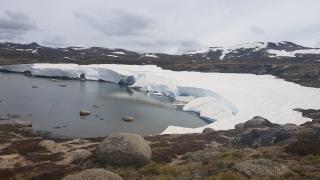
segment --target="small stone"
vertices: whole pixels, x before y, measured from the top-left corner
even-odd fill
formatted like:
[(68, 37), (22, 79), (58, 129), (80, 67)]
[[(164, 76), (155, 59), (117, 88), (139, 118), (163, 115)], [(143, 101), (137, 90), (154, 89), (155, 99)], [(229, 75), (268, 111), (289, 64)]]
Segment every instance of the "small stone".
[(86, 77), (84, 73), (80, 74), (80, 80), (86, 80)]
[(28, 77), (32, 77), (32, 75), (31, 71), (27, 70), (25, 72), (24, 70), (24, 75)]
[(126, 116), (121, 119), (126, 122), (131, 122), (135, 120), (134, 117), (130, 116)]
[(93, 105), (94, 108), (99, 108), (99, 106), (97, 105)]
[(81, 110), (79, 114), (81, 115), (79, 116), (87, 116), (91, 114), (91, 112), (90, 111), (82, 110)]
[(203, 129), (202, 133), (210, 133), (215, 132), (215, 130), (211, 128), (206, 128), (204, 129)]
[(50, 140), (43, 140), (41, 141), (40, 141), (38, 145), (42, 147), (43, 147), (49, 151), (53, 152), (56, 147), (56, 143), (54, 141)]
[(89, 150), (83, 149), (78, 149), (74, 151), (72, 151), (73, 157), (73, 163), (77, 164), (80, 163), (81, 163), (85, 161), (91, 157), (92, 155), (92, 154)]
[(50, 81), (55, 82), (59, 82), (59, 80), (55, 79), (50, 79)]
[(9, 118), (16, 119), (20, 117), (20, 115), (14, 114), (9, 114), (8, 112), (7, 117)]
[(67, 85), (63, 84), (57, 86), (63, 87), (67, 87)]
[(32, 88), (38, 88), (38, 86), (32, 86)]

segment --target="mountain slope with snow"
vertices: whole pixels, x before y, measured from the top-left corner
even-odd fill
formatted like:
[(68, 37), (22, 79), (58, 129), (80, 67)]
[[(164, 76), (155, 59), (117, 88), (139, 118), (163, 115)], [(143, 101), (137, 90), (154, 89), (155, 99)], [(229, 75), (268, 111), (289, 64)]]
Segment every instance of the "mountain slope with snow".
[(302, 46), (289, 42), (284, 41), (284, 42), (275, 43), (271, 42), (261, 42), (242, 44), (226, 48), (222, 47), (213, 47), (199, 50), (183, 54), (186, 56), (192, 56), (215, 60), (235, 60), (256, 59), (256, 60), (263, 59), (286, 59), (290, 58), (294, 59), (295, 58), (312, 57), (316, 58), (320, 57), (320, 48), (311, 48)]

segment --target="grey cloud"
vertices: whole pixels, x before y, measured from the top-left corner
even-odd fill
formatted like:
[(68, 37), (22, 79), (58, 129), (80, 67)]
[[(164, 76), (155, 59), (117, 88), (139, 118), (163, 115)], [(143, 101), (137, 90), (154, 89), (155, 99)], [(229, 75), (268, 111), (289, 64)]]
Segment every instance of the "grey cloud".
[(131, 43), (126, 45), (137, 47), (135, 48), (139, 48), (135, 50), (147, 49), (150, 51), (165, 52), (170, 53), (185, 52), (193, 50), (198, 48), (201, 46), (199, 42), (192, 40), (187, 40), (169, 39), (165, 39), (165, 38), (161, 40), (160, 39), (154, 40), (156, 39), (143, 39), (145, 40), (138, 39), (134, 41), (133, 40), (129, 41)]
[(125, 11), (122, 11), (118, 10), (116, 11), (111, 11), (107, 15), (98, 17), (79, 12), (74, 12), (74, 16), (78, 19), (89, 25), (104, 35), (113, 36), (127, 36), (138, 35), (142, 33), (147, 30), (150, 26), (151, 24), (151, 20), (141, 15)]
[(52, 36), (54, 37), (46, 38), (46, 40), (42, 42), (44, 45), (48, 46), (59, 47), (66, 46), (68, 45), (66, 41), (63, 37), (59, 36)]
[(17, 12), (5, 11), (3, 15), (1, 16), (0, 17), (0, 39), (9, 40), (14, 39), (23, 34), (31, 30), (33, 30), (37, 28), (35, 24), (32, 20), (29, 19), (29, 17), (22, 13)]
[(260, 27), (256, 25), (252, 25), (250, 28), (250, 30), (256, 34), (264, 34), (265, 31)]

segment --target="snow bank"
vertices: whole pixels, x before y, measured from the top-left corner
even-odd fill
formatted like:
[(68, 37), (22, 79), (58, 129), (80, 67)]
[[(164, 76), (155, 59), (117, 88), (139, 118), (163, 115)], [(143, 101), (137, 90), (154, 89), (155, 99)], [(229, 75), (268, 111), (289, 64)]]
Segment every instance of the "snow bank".
[(129, 76), (134, 77), (135, 82), (132, 86), (142, 90), (175, 97), (178, 102), (182, 104), (184, 110), (198, 112), (202, 117), (217, 120), (207, 126), (196, 128), (190, 128), (169, 126), (162, 134), (181, 133), (199, 133), (206, 127), (210, 127), (217, 130), (233, 128), (235, 124), (247, 121), (253, 117), (258, 115), (266, 118), (275, 123), (283, 124), (288, 123), (300, 124), (310, 120), (309, 118), (302, 117), (300, 113), (292, 110), (295, 108), (312, 109), (319, 109), (320, 105), (320, 89), (316, 88), (305, 87), (279, 79), (277, 79), (270, 75), (235, 74), (213, 73), (187, 72), (176, 72), (168, 70), (164, 70), (156, 66), (150, 65), (141, 66), (139, 65), (87, 65), (65, 64), (33, 64), (29, 65), (2, 66), (0, 69), (8, 70), (18, 72), (23, 72), (29, 69), (33, 74), (51, 76), (79, 77), (81, 73), (85, 73), (88, 79), (96, 80), (100, 79), (116, 83)]
[(234, 115), (231, 109), (224, 105), (219, 99), (215, 97), (206, 96), (204, 97), (200, 97), (193, 100), (186, 104), (183, 108), (184, 111), (191, 111), (199, 113), (200, 116), (204, 118), (213, 122), (216, 120), (224, 119), (232, 117)]

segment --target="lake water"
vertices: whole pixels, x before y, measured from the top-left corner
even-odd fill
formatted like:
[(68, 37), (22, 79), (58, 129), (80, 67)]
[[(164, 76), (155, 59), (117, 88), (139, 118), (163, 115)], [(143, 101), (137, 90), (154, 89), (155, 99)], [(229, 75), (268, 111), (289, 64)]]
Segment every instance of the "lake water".
[[(34, 78), (27, 77), (21, 74), (5, 73), (0, 73), (0, 118), (5, 119), (9, 114), (18, 116), (17, 119), (32, 121), (34, 131), (49, 132), (54, 136), (79, 137), (93, 137), (104, 136), (111, 133), (118, 132), (122, 132), (135, 133), (143, 135), (160, 134), (167, 126), (172, 125), (188, 127), (199, 127), (208, 124), (195, 114), (182, 111), (171, 105), (171, 100), (165, 97), (148, 94), (136, 91), (113, 83), (89, 81), (65, 80), (57, 80), (45, 78)], [(89, 111), (93, 114), (84, 117), (80, 117), (79, 112), (82, 108)], [(129, 123), (122, 120), (123, 116), (131, 116), (135, 118), (135, 121)]]

